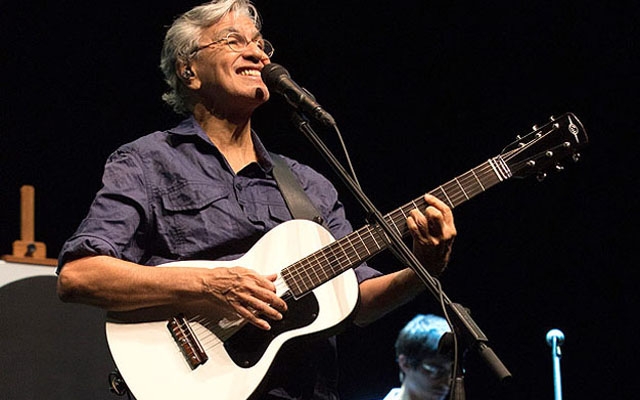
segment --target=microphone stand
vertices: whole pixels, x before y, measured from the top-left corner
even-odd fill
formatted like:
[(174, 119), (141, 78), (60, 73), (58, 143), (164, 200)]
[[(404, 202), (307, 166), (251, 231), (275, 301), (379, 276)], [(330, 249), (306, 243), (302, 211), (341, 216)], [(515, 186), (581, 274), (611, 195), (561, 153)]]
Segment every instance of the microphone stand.
[[(307, 138), (316, 148), (347, 186), (368, 214), (384, 232), (390, 248), (398, 258), (414, 270), (430, 292), (438, 299), (442, 301), (451, 320), (456, 340), (460, 339), (469, 349), (474, 349), (501, 382), (511, 377), (510, 373), (488, 345), (488, 339), (473, 320), (466, 308), (459, 304), (451, 302), (438, 285), (436, 281), (422, 265), (396, 232), (388, 223), (381, 214), (316, 133), (305, 116), (298, 111), (294, 111), (292, 117), (293, 123)], [(463, 368), (457, 368), (452, 384), (450, 399), (464, 400)]]
[(554, 400), (562, 400), (562, 393), (561, 374), (560, 367), (561, 349), (561, 345), (564, 340), (564, 334), (560, 330), (556, 329), (551, 329), (547, 334), (547, 341), (551, 349), (551, 354), (553, 362), (553, 373), (554, 395)]

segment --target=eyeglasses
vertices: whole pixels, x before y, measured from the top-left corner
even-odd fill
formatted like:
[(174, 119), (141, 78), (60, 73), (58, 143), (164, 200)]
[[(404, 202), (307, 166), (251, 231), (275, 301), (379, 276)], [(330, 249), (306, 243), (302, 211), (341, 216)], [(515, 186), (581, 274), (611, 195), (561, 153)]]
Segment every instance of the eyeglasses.
[(189, 54), (193, 57), (199, 51), (225, 41), (229, 48), (235, 52), (243, 52), (251, 43), (255, 43), (259, 49), (265, 53), (270, 59), (274, 52), (274, 47), (269, 41), (259, 37), (248, 41), (242, 34), (235, 32), (230, 32), (223, 38), (215, 40), (208, 44), (198, 47)]
[(450, 367), (446, 367), (438, 366), (424, 362), (421, 365), (422, 369), (426, 371), (430, 376), (435, 377), (441, 377), (446, 376), (451, 374), (451, 369)]

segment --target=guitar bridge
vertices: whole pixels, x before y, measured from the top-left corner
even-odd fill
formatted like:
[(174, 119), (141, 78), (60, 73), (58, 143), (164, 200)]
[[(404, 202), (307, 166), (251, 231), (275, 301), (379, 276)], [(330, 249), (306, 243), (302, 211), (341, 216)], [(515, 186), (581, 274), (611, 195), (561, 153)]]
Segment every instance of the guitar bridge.
[(180, 349), (191, 369), (194, 370), (199, 366), (205, 363), (208, 359), (208, 357), (183, 314), (179, 314), (173, 317), (168, 321), (167, 326), (174, 340)]

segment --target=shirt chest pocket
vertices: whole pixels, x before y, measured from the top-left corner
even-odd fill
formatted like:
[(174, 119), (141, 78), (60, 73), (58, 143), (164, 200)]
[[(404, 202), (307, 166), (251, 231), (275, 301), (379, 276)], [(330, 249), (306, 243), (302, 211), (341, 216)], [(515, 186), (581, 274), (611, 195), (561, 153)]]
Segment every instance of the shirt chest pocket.
[(224, 187), (217, 187), (209, 184), (191, 183), (182, 183), (168, 189), (165, 193), (161, 195), (161, 200), (163, 208), (168, 211), (177, 213), (181, 212), (192, 213), (197, 212), (209, 206), (213, 203), (229, 197), (229, 190)]
[(167, 246), (174, 252), (178, 254), (193, 254), (218, 245), (225, 240), (219, 233), (231, 231), (236, 224), (230, 210), (229, 198), (230, 192), (228, 188), (212, 185), (208, 183), (182, 182), (169, 188), (159, 196), (160, 208), (156, 211), (160, 214), (156, 220), (158, 224), (158, 229), (168, 240)]

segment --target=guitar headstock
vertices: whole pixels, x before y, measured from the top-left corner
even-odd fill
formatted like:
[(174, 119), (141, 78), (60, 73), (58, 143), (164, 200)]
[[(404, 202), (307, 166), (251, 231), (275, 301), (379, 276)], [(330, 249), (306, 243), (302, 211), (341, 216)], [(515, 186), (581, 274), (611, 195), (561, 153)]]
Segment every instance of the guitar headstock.
[(576, 163), (580, 157), (579, 150), (588, 143), (588, 137), (582, 124), (574, 114), (566, 113), (557, 118), (551, 117), (549, 122), (542, 126), (534, 126), (532, 132), (522, 137), (505, 147), (500, 156), (509, 169), (513, 177), (523, 178), (534, 174), (540, 181), (546, 176), (548, 171), (558, 171), (564, 169), (563, 162), (566, 158)]

